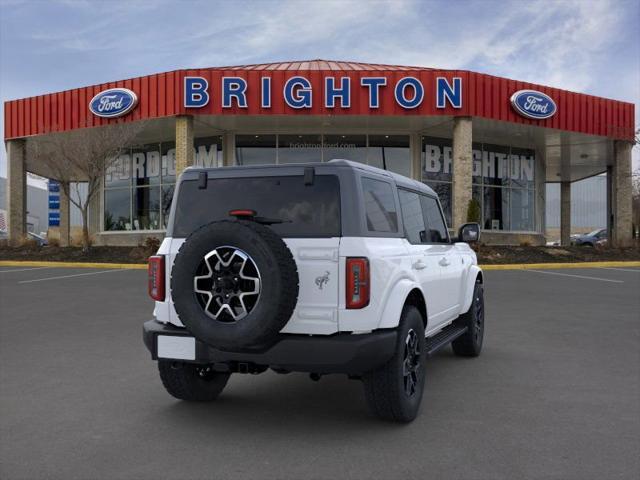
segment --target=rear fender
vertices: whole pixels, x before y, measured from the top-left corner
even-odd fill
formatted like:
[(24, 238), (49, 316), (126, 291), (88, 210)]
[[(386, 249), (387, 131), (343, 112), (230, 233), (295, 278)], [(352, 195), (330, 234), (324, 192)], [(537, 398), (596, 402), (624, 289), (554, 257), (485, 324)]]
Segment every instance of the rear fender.
[(471, 265), (467, 274), (466, 279), (464, 286), (463, 293), (463, 302), (460, 311), (462, 313), (466, 313), (469, 309), (471, 307), (476, 280), (478, 277), (478, 275), (482, 275), (481, 269), (476, 265)]
[(421, 292), (424, 298), (426, 298), (422, 289), (418, 283), (407, 278), (404, 278), (397, 282), (393, 289), (390, 292), (378, 326), (378, 328), (394, 328), (398, 326), (402, 310), (409, 294), (412, 290), (417, 289)]

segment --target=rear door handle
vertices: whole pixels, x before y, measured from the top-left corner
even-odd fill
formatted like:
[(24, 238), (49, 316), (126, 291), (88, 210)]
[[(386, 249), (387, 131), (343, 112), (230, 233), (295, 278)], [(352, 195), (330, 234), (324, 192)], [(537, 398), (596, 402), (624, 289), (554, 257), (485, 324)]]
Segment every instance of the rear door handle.
[(416, 270), (421, 270), (427, 268), (427, 264), (426, 264), (421, 260), (417, 260), (416, 262), (412, 264), (412, 268)]
[(450, 263), (446, 257), (444, 257), (439, 261), (439, 265), (445, 267), (450, 265)]

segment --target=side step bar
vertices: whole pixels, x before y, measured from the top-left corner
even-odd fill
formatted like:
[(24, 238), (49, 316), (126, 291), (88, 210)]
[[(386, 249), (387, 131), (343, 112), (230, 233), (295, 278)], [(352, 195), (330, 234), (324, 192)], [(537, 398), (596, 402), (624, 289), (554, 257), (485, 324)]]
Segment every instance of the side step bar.
[(426, 339), (426, 356), (430, 357), (436, 353), (439, 350), (466, 332), (468, 328), (467, 326), (459, 326), (452, 324), (444, 328), (439, 332), (433, 336)]

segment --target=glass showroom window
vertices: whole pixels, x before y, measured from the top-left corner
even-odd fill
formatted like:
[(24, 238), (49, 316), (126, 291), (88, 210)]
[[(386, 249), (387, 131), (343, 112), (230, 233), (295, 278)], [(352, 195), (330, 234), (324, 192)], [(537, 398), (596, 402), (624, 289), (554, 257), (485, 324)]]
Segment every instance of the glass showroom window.
[(411, 165), (410, 142), (409, 136), (405, 135), (369, 135), (368, 164), (380, 168), (409, 177), (411, 177)]
[[(175, 143), (165, 142), (133, 147), (120, 155), (113, 165), (109, 168), (105, 177), (104, 204), (104, 231), (149, 230), (158, 230), (166, 228), (176, 180), (175, 159)], [(218, 136), (195, 139), (194, 146), (195, 164), (210, 167), (216, 167), (222, 164), (222, 138)]]
[(279, 134), (277, 141), (278, 148), (277, 151), (277, 164), (301, 163), (318, 162), (322, 161), (322, 136), (318, 134), (293, 135), (285, 134), (287, 135)]
[(367, 163), (367, 136), (363, 134), (361, 135), (324, 135), (323, 156), (324, 161), (329, 161), (333, 159), (344, 159), (354, 161), (365, 164)]
[(440, 200), (448, 227), (452, 225), (452, 155), (451, 140), (431, 137), (422, 137), (422, 171), (421, 175), (422, 181), (433, 189), (437, 194)]
[(248, 165), (275, 164), (277, 156), (276, 150), (277, 146), (276, 139), (276, 135), (235, 135), (235, 156), (237, 165)]
[[(472, 197), (480, 204), (482, 228), (488, 230), (535, 231), (535, 154), (533, 150), (486, 144), (473, 143)], [(452, 148), (450, 139), (423, 137), (422, 144), (422, 181), (434, 189), (440, 198), (448, 225), (451, 225)]]
[(335, 159), (346, 159), (386, 169), (407, 176), (411, 176), (411, 160), (408, 135), (328, 134), (260, 134), (256, 135), (235, 135), (236, 163), (240, 165), (279, 164), (317, 162)]

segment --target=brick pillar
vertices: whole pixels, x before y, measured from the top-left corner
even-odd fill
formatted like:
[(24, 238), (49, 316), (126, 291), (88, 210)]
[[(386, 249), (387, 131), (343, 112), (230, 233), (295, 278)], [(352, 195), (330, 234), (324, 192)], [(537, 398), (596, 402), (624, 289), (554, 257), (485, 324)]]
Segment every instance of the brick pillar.
[(632, 142), (616, 141), (615, 146), (615, 161), (612, 171), (611, 188), (613, 221), (612, 229), (609, 233), (612, 246), (622, 247), (629, 246), (632, 242), (632, 170), (631, 161)]
[(562, 246), (570, 246), (571, 224), (571, 182), (567, 181), (561, 182), (560, 201), (560, 237)]
[(463, 224), (467, 222), (467, 216), (468, 204), (472, 197), (472, 121), (470, 117), (455, 117), (453, 131), (453, 150), (452, 154), (453, 172), (452, 199), (452, 228), (456, 231)]
[(195, 161), (194, 154), (194, 137), (193, 116), (187, 115), (182, 116), (177, 116), (175, 122), (176, 163), (176, 176), (178, 176), (189, 166), (193, 166)]
[(69, 191), (70, 186), (67, 181), (65, 186), (60, 181), (60, 215), (59, 236), (60, 246), (66, 247), (70, 245), (70, 204), (69, 197), (65, 191)]
[(15, 245), (19, 244), (25, 238), (27, 230), (26, 223), (26, 216), (27, 188), (26, 179), (25, 156), (26, 145), (24, 139), (6, 141), (7, 155), (7, 218), (9, 238), (10, 244)]

